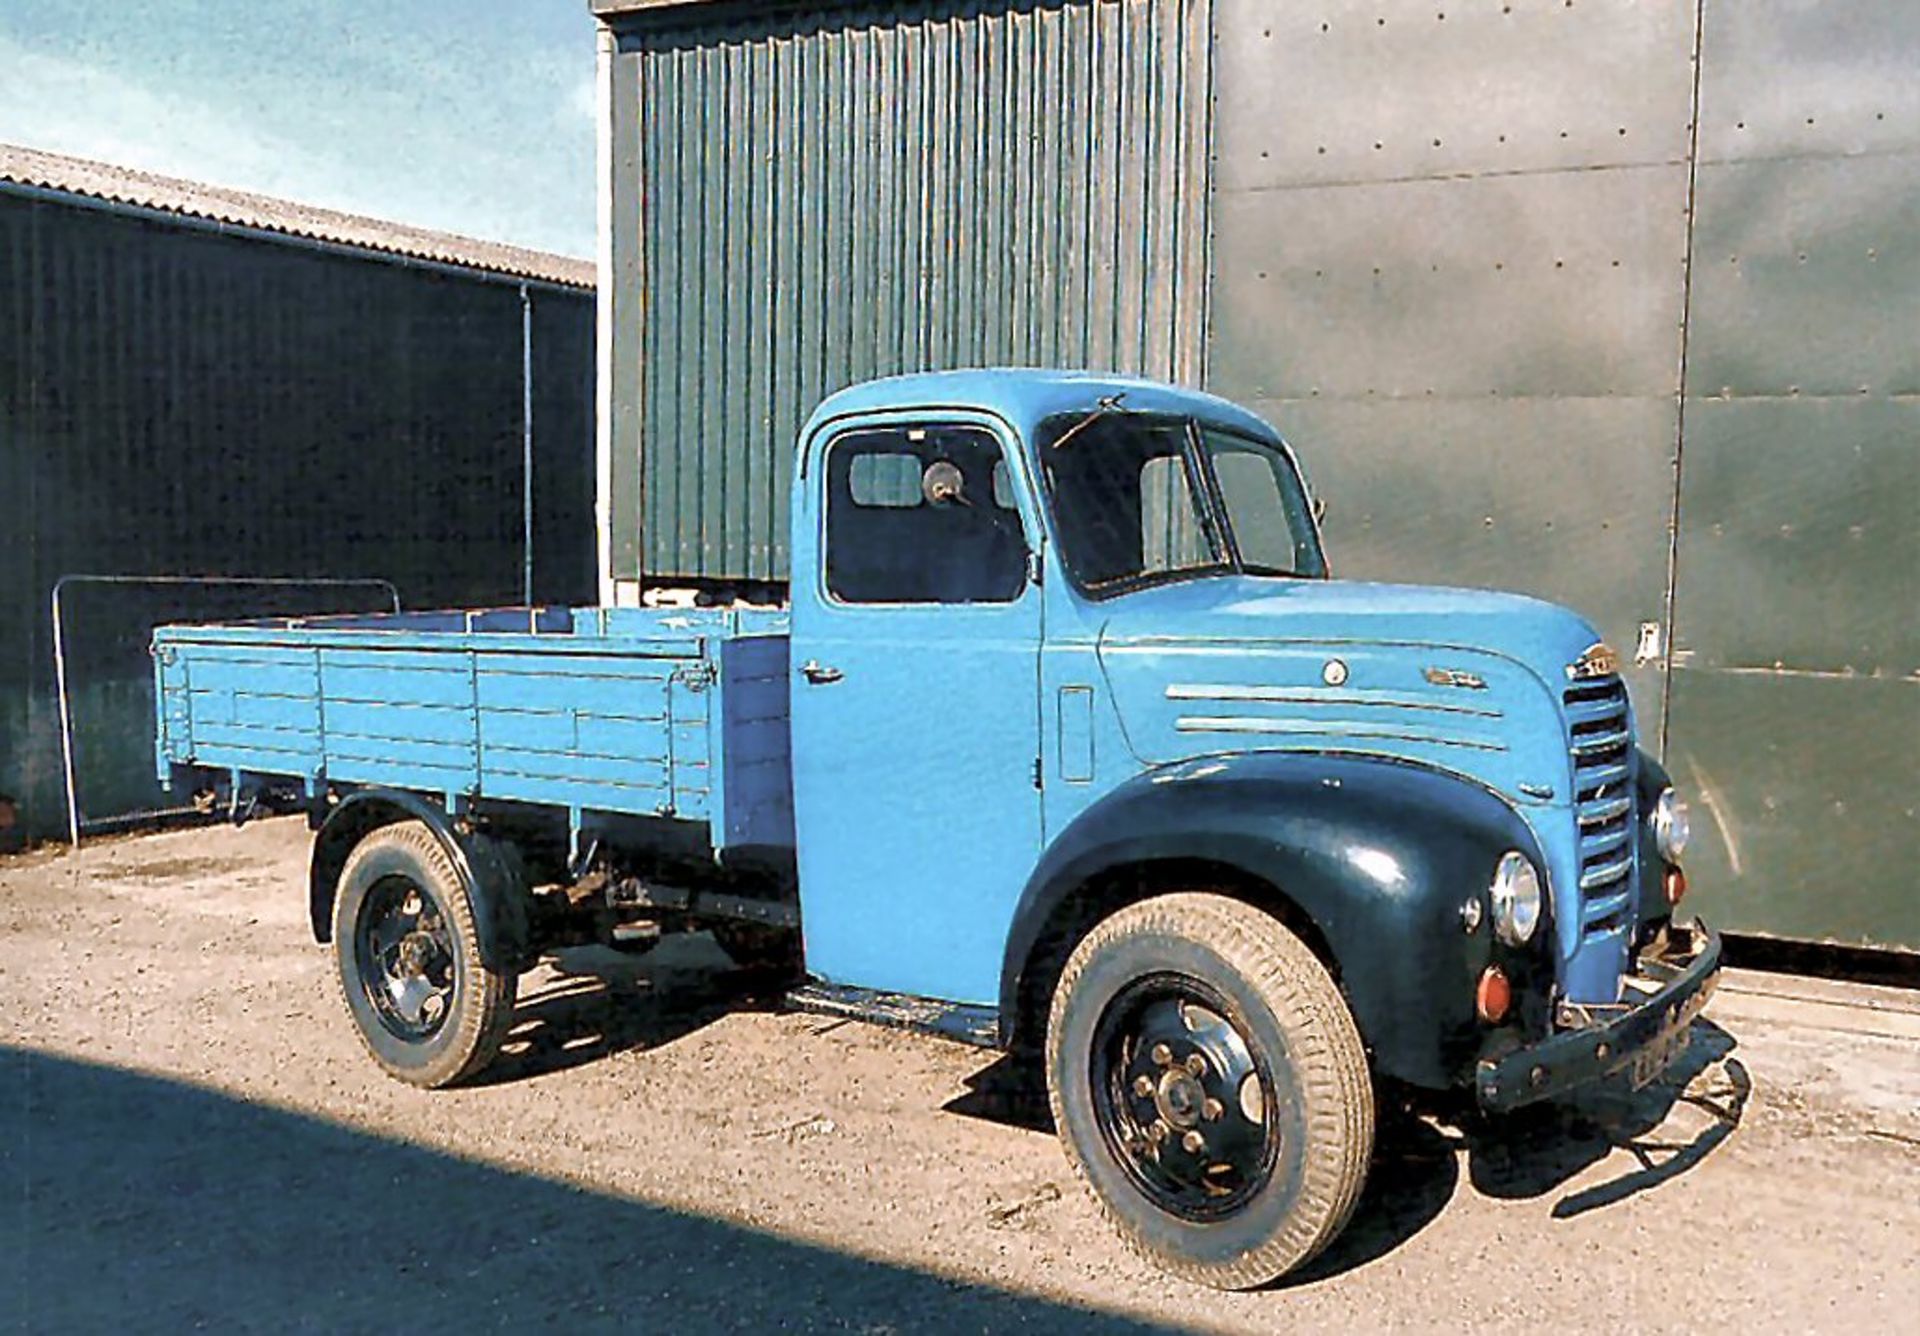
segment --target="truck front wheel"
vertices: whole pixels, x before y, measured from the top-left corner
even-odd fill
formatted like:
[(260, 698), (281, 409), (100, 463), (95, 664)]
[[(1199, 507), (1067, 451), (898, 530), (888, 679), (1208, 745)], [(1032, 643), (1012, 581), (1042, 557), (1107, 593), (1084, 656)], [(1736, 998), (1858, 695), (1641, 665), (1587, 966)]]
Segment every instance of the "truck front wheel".
[(1307, 1261), (1339, 1234), (1358, 1200), (1371, 1156), (1374, 1122), (1372, 1087), (1362, 1041), (1332, 977), (1310, 950), (1270, 914), (1222, 895), (1195, 892), (1164, 895), (1127, 907), (1097, 925), (1074, 949), (1055, 989), (1048, 1026), (1046, 1061), (1051, 1111), (1072, 1164), (1128, 1245), (1151, 1263), (1194, 1283), (1229, 1289), (1259, 1287)]
[(423, 823), (409, 821), (381, 827), (359, 841), (344, 865), (335, 898), (333, 932), (337, 984), (366, 1049), (387, 1074), (416, 1087), (440, 1088), (475, 1075), (495, 1058), (510, 1024), (516, 998), (517, 975), (488, 968), (481, 958), (473, 908), (461, 879), (439, 841)]

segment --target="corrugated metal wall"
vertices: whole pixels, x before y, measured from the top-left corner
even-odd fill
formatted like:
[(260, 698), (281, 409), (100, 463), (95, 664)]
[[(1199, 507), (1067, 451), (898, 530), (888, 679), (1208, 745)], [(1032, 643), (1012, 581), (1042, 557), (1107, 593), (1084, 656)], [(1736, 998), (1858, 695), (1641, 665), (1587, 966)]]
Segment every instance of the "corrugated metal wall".
[[(410, 605), (518, 602), (522, 576), (521, 309), (518, 288), (0, 193), (0, 518), (11, 574), (0, 602), (0, 791), (23, 801), (30, 829), (43, 834), (64, 827), (48, 610), (52, 582), (70, 572), (389, 577)], [(144, 649), (152, 621), (338, 606), (340, 593), (161, 595), (88, 589), (73, 593), (71, 638), (84, 815), (100, 818), (158, 802), (151, 776), (151, 670)], [(593, 599), (592, 293), (535, 289), (536, 593), (549, 602)]]
[(812, 406), (833, 389), (883, 373), (971, 364), (1064, 364), (1117, 368), (1193, 383), (1201, 379), (1205, 304), (1207, 5), (1190, 0), (1025, 5), (975, 2), (916, 6), (834, 6), (823, 15), (692, 8), (630, 27), (620, 45), (615, 125), (631, 124), (638, 143), (632, 189), (616, 190), (615, 255), (636, 255), (643, 299), (616, 328), (616, 361), (638, 371), (636, 414), (614, 419), (614, 575), (786, 577), (786, 483), (797, 430)]

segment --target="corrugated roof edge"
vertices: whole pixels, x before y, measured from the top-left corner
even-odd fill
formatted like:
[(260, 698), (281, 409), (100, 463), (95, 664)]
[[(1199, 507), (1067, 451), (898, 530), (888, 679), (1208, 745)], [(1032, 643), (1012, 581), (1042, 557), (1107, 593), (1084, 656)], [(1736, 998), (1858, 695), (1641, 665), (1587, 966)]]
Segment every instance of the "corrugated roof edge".
[(588, 8), (596, 17), (605, 18), (652, 9), (674, 8), (700, 3), (713, 3), (715, 0), (589, 0)]
[(0, 142), (0, 192), (11, 186), (71, 195), (253, 231), (295, 237), (339, 247), (575, 288), (592, 289), (597, 270), (591, 261), (446, 233)]
[[(761, 10), (776, 7), (764, 2), (756, 4), (748, 0), (588, 0), (588, 8), (597, 19), (606, 20), (652, 12), (702, 7), (730, 6), (735, 8)], [(853, 0), (816, 0), (811, 4), (804, 4), (799, 0), (783, 0), (786, 8), (832, 9), (840, 5), (849, 4)]]

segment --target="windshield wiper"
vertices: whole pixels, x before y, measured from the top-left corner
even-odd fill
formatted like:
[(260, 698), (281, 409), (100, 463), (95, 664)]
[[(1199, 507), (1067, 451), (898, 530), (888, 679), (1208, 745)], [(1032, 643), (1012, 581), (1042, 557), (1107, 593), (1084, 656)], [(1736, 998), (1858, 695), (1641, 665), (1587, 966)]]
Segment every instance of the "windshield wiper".
[(1101, 417), (1112, 412), (1123, 411), (1121, 406), (1125, 396), (1125, 391), (1101, 397), (1093, 410), (1062, 433), (1053, 441), (1052, 448), (1057, 450), (1062, 448), (1078, 433)]
[(1232, 567), (1216, 561), (1205, 565), (1136, 572), (1110, 577), (1104, 580), (1085, 582), (1085, 589), (1102, 597), (1136, 591), (1155, 586), (1208, 576), (1234, 573)]

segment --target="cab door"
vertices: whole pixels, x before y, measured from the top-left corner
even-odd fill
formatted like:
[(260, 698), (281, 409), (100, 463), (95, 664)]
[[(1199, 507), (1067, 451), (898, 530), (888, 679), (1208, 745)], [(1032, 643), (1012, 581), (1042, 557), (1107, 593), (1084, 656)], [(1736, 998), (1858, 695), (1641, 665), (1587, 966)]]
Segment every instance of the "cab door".
[(1042, 627), (1040, 590), (1029, 577), (1031, 519), (1021, 462), (1004, 427), (965, 418), (847, 424), (811, 446), (796, 484), (792, 643), (793, 770), (803, 929), (808, 971), (826, 982), (968, 1003), (995, 1002), (1007, 926), (1041, 844), (1037, 683)]

